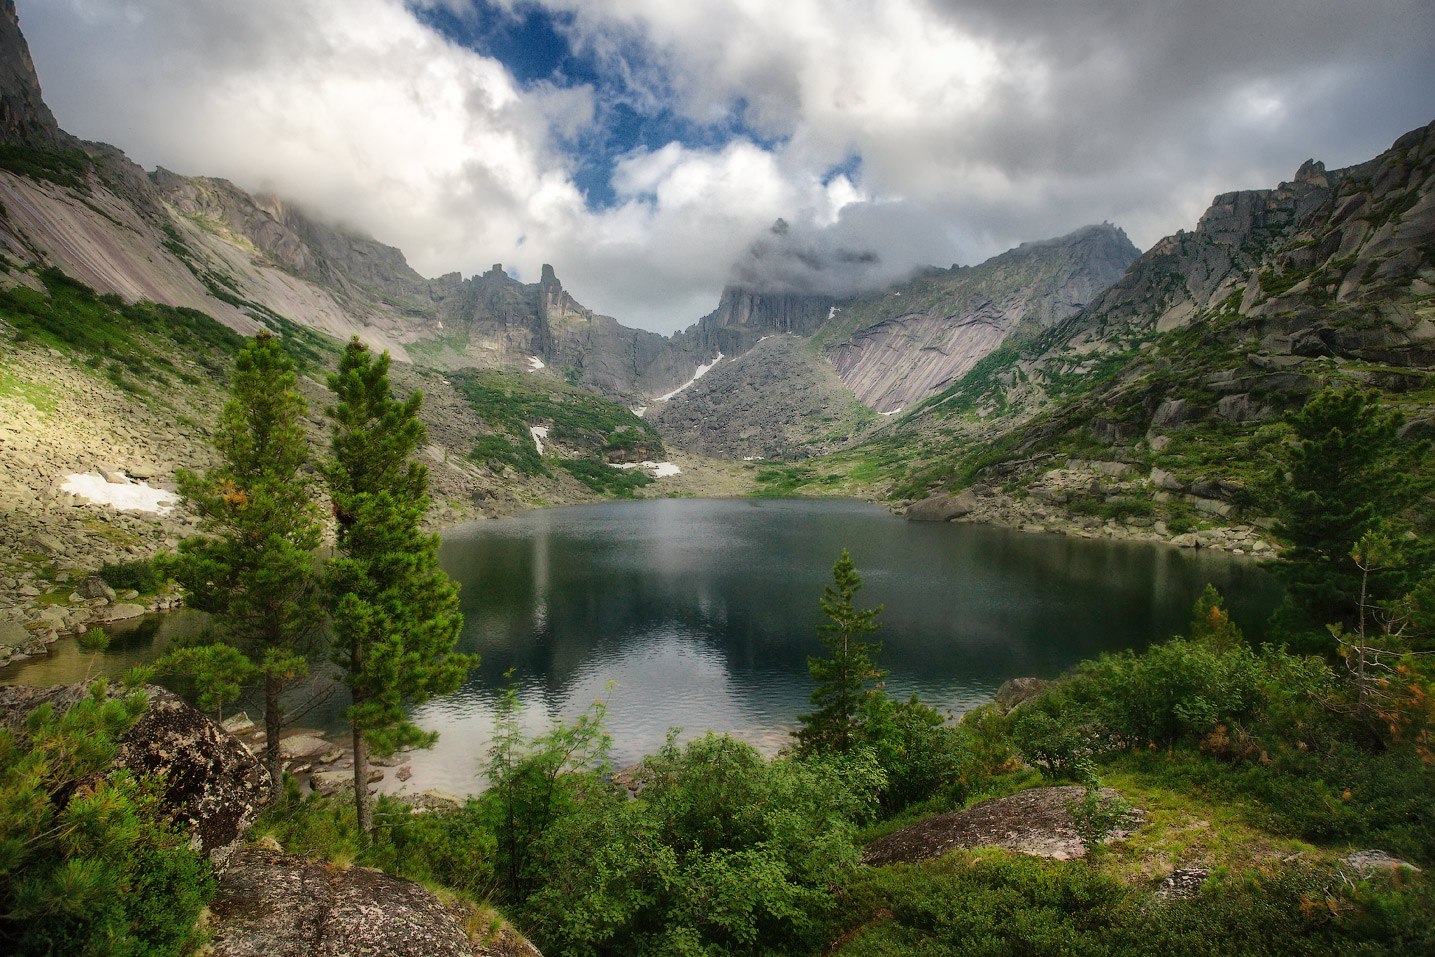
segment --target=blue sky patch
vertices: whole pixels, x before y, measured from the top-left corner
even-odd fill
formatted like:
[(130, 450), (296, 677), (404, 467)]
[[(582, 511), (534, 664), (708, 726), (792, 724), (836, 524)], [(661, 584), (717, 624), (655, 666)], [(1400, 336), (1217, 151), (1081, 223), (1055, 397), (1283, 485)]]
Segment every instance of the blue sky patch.
[[(561, 88), (591, 86), (596, 92), (596, 122), (573, 139), (559, 141), (572, 163), (571, 176), (592, 209), (605, 209), (618, 203), (612, 180), (616, 164), (625, 155), (637, 149), (657, 150), (675, 141), (688, 149), (719, 149), (736, 139), (746, 139), (770, 151), (783, 141), (761, 135), (746, 122), (747, 103), (740, 99), (733, 103), (722, 123), (697, 123), (665, 102), (654, 104), (650, 89), (643, 95), (630, 87), (624, 71), (610, 67), (586, 51), (577, 53), (567, 36), (574, 20), (570, 13), (549, 11), (535, 4), (520, 3), (509, 12), (486, 0), (474, 0), (472, 15), (461, 16), (444, 6), (411, 9), (416, 17), (450, 41), (502, 62), (522, 88), (548, 83)], [(640, 46), (625, 51), (630, 73), (651, 74), (653, 64), (643, 60)], [(856, 156), (830, 175), (861, 165)]]

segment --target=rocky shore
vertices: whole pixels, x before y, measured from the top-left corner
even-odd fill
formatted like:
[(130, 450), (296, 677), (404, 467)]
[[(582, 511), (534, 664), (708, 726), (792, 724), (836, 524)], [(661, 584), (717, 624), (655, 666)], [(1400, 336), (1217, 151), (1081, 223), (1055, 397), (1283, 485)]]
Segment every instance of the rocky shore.
[[(1239, 489), (1221, 482), (1181, 483), (1175, 476), (1156, 468), (1144, 476), (1128, 463), (1073, 460), (1038, 475), (1025, 487), (1007, 488), (979, 484), (956, 494), (940, 493), (918, 501), (893, 504), (908, 520), (935, 522), (957, 521), (990, 524), (1028, 532), (1061, 534), (1090, 539), (1155, 542), (1191, 549), (1210, 548), (1234, 555), (1267, 558), (1276, 557), (1280, 546), (1271, 533), (1272, 521), (1264, 517), (1246, 517), (1232, 501)], [(1154, 516), (1171, 502), (1188, 517), (1180, 524)]]

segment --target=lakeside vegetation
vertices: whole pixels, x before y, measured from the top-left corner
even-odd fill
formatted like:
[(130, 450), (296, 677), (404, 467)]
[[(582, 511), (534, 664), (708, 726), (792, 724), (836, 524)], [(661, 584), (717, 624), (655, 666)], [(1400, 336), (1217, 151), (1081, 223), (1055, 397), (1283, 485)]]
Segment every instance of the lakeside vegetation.
[[(270, 835), (290, 853), (379, 868), (438, 887), (476, 910), (496, 905), (552, 957), (558, 954), (668, 954), (1409, 953), (1435, 948), (1431, 878), (1403, 869), (1367, 873), (1346, 859), (1347, 851), (1375, 847), (1427, 868), (1435, 862), (1435, 710), (1431, 710), (1435, 586), (1420, 482), (1389, 480), (1402, 450), (1389, 412), (1351, 392), (1322, 394), (1292, 421), (1281, 515), (1294, 542), (1283, 570), (1292, 587), (1275, 644), (1253, 648), (1227, 618), (1219, 594), (1203, 595), (1186, 633), (1142, 652), (1100, 657), (1012, 710), (989, 704), (954, 724), (918, 700), (887, 696), (876, 641), (880, 610), (859, 606), (860, 574), (844, 554), (824, 595), (823, 655), (810, 659), (814, 705), (788, 753), (767, 761), (750, 746), (718, 734), (669, 744), (620, 776), (611, 763), (601, 704), (579, 721), (530, 736), (515, 694), (509, 695), (485, 764), (486, 792), (456, 808), (419, 813), (391, 798), (301, 796), (290, 783), (250, 836)], [(209, 511), (210, 538), (190, 544), (171, 571), (240, 627), (230, 637), (280, 684), (330, 654), (348, 670), (361, 782), (364, 749), (422, 745), (431, 739), (405, 722), (405, 704), (452, 687), (467, 662), (449, 655), (457, 627), (451, 588), (431, 565), (433, 539), (415, 532), (426, 491), (411, 457), (422, 441), (415, 403), (391, 399), (383, 364), (353, 344), (332, 384), (337, 396), (333, 454), (322, 469), (340, 528), (340, 565), (313, 577), (313, 498), (292, 386), (293, 364), (268, 337), (247, 346), (218, 438), (224, 467), (186, 480), (186, 498)], [(74, 781), (96, 772), (140, 707), (132, 694), (112, 708), (100, 685), (90, 706), (0, 731), (1, 942), (15, 952), (189, 953), (214, 880), (140, 780), (110, 776), (97, 807), (75, 797)], [(862, 845), (904, 825), (1044, 783), (1076, 783), (1088, 797), (1071, 811), (1090, 848), (1084, 860), (1038, 860), (995, 849), (959, 850), (931, 861), (863, 867)], [(236, 660), (188, 656), (197, 703), (223, 703)], [(1116, 821), (1095, 797), (1104, 784), (1143, 813), (1129, 839), (1103, 846)], [(234, 597), (277, 585), (284, 604), (247, 635)], [(1210, 871), (1192, 896), (1159, 896), (1160, 880), (1184, 865)], [(131, 888), (123, 902), (99, 904), (89, 888), (106, 881)], [(335, 619), (337, 642), (326, 649), (310, 642), (319, 616)], [(152, 568), (116, 569), (148, 582)]]

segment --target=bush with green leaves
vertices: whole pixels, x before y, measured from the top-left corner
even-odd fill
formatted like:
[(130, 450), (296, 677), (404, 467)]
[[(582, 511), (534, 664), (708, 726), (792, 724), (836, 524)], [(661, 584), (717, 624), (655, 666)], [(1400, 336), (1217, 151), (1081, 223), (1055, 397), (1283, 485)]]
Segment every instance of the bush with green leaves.
[(837, 889), (857, 864), (856, 821), (870, 819), (883, 780), (871, 753), (765, 761), (752, 747), (725, 736), (709, 734), (681, 747), (673, 737), (657, 754), (645, 759), (637, 773), (645, 788), (632, 802), (611, 789), (589, 795), (552, 824), (537, 848), (536, 889), (518, 909), (543, 950), (568, 954), (765, 954), (810, 952), (821, 947), (823, 930), (837, 908)]
[(117, 591), (132, 589), (142, 594), (155, 594), (169, 581), (170, 574), (164, 562), (150, 559), (140, 559), (128, 561), (103, 564), (96, 573), (107, 584)]
[(391, 874), (427, 884), (438, 884), (478, 902), (491, 894), (495, 885), (495, 843), (492, 829), (478, 804), (472, 800), (459, 807), (415, 813), (411, 804), (380, 794), (373, 807), (374, 830), (366, 842), (359, 831), (354, 801), (344, 796), (301, 795), (290, 777), (283, 797), (266, 811), (254, 826), (253, 835), (270, 835), (290, 853), (301, 854), (318, 859), (378, 868)]
[(902, 865), (864, 870), (849, 890), (840, 928), (850, 932), (833, 952), (844, 957), (905, 957), (912, 954), (940, 954), (946, 957), (987, 957), (1012, 954), (1059, 954), (1074, 957), (1140, 957), (1176, 954), (1218, 957), (1384, 954), (1429, 954), (1435, 946), (1435, 927), (1427, 918), (1435, 901), (1435, 887), (1422, 878), (1414, 887), (1387, 880), (1351, 883), (1330, 867), (1291, 862), (1242, 876), (1216, 873), (1197, 896), (1160, 901), (1096, 868), (997, 853), (953, 855), (925, 865)]
[(190, 953), (202, 938), (196, 926), (200, 911), (214, 891), (208, 864), (190, 847), (187, 837), (166, 817), (156, 786), (126, 771), (110, 771), (119, 737), (147, 707), (142, 692), (112, 699), (104, 682), (95, 682), (87, 697), (61, 713), (46, 703), (31, 713), (21, 734), (0, 727), (0, 952), (18, 954), (176, 955)]

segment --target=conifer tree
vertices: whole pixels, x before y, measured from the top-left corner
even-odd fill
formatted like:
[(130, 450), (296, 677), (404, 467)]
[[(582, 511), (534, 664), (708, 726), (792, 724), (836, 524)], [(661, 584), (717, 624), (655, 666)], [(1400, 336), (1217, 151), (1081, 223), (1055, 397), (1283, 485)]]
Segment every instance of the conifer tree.
[(881, 629), (876, 620), (882, 608), (857, 609), (854, 599), (863, 582), (848, 552), (844, 550), (833, 569), (834, 583), (825, 587), (821, 607), (829, 620), (819, 627), (819, 638), (830, 653), (829, 658), (808, 657), (809, 671), (816, 685), (810, 697), (816, 711), (800, 716), (801, 727), (796, 734), (803, 753), (849, 751), (854, 744), (864, 713), (881, 693), (877, 686), (886, 673), (874, 666), (872, 659), (880, 650), (880, 644), (862, 641), (864, 637)]
[(320, 517), (307, 471), (310, 455), (302, 423), (306, 403), (297, 391), (294, 364), (276, 338), (262, 331), (245, 345), (237, 358), (230, 399), (223, 410), (214, 440), (222, 464), (201, 475), (181, 470), (176, 477), (183, 502), (199, 516), (204, 534), (183, 541), (171, 573), (187, 589), (189, 605), (214, 615), (226, 630), (228, 639), (258, 659), (264, 682), (265, 761), (276, 795), (281, 787), (280, 734), (283, 725), (280, 697), (288, 683), (306, 673), (306, 654), (322, 620), (314, 553), (321, 541)]
[[(1289, 447), (1276, 499), (1278, 531), (1291, 541), (1279, 568), (1288, 588), (1288, 602), (1281, 625), (1324, 636), (1326, 625), (1355, 626), (1360, 616), (1362, 576), (1349, 557), (1363, 534), (1394, 518), (1419, 499), (1414, 463), (1429, 447), (1424, 443), (1402, 443), (1398, 437), (1401, 419), (1397, 412), (1380, 408), (1369, 393), (1349, 389), (1322, 391), (1289, 418), (1297, 440)], [(1408, 584), (1393, 573), (1367, 583), (1379, 598), (1391, 598), (1403, 593)]]
[(390, 393), (388, 353), (375, 358), (357, 337), (349, 343), (329, 384), (340, 401), (328, 411), (333, 421), (332, 455), (325, 467), (338, 528), (336, 554), (329, 571), (335, 660), (344, 671), (352, 702), (345, 714), (353, 730), (355, 799), (360, 827), (366, 835), (373, 829), (367, 784), (369, 751), (385, 756), (402, 747), (430, 747), (438, 735), (422, 731), (407, 718), (407, 707), (456, 689), (476, 660), (452, 651), (462, 625), (456, 586), (437, 565), (438, 536), (422, 532), (419, 524), (429, 505), (426, 468), (410, 458), (425, 438), (425, 428), (418, 416), (423, 394), (416, 392), (400, 403)]

